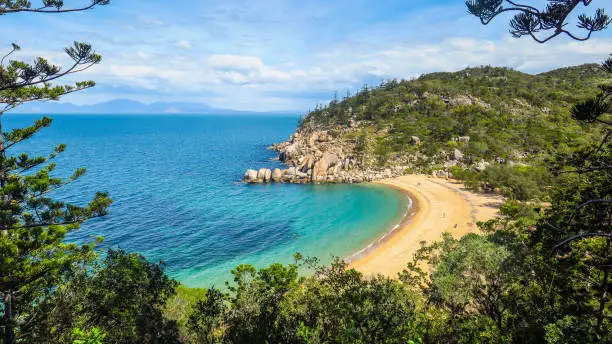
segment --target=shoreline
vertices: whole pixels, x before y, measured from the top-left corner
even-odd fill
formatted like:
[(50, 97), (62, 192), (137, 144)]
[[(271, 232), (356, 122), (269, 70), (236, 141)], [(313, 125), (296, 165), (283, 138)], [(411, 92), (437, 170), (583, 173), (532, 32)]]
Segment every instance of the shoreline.
[(381, 274), (390, 277), (396, 277), (413, 257), (414, 253), (420, 248), (422, 240), (430, 243), (441, 240), (443, 232), (447, 232), (457, 238), (469, 233), (479, 232), (475, 222), (485, 221), (497, 215), (499, 207), (503, 202), (503, 198), (498, 195), (477, 193), (467, 190), (459, 181), (416, 175), (411, 175), (376, 181), (375, 184), (390, 187), (400, 191), (410, 199), (412, 206), (400, 222), (391, 230), (366, 247), (346, 258), (349, 268), (353, 268), (367, 275)]
[(381, 245), (385, 243), (404, 228), (409, 225), (411, 221), (418, 212), (419, 210), (419, 206), (418, 202), (413, 194), (401, 188), (395, 186), (382, 184), (377, 181), (369, 183), (372, 185), (383, 186), (396, 190), (408, 199), (408, 206), (405, 210), (404, 214), (401, 217), (399, 222), (393, 226), (390, 230), (385, 232), (374, 241), (369, 244), (365, 247), (350, 255), (344, 258), (344, 261), (350, 264), (363, 258), (374, 251)]

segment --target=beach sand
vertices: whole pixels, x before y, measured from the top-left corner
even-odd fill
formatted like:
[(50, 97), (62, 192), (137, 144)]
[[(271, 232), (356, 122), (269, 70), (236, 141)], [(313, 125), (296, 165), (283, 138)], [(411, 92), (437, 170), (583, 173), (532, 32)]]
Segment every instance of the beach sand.
[(390, 186), (407, 193), (413, 202), (413, 207), (398, 229), (379, 244), (361, 255), (350, 262), (349, 266), (367, 275), (381, 274), (390, 277), (394, 277), (405, 268), (407, 262), (411, 261), (415, 252), (420, 248), (420, 242), (425, 241), (429, 243), (441, 240), (443, 232), (448, 232), (457, 238), (472, 232), (477, 233), (478, 229), (476, 225), (477, 221), (485, 221), (496, 216), (499, 208), (503, 203), (503, 198), (499, 195), (475, 193), (468, 190), (459, 181), (424, 176), (410, 175), (386, 180), (378, 181), (377, 184)]

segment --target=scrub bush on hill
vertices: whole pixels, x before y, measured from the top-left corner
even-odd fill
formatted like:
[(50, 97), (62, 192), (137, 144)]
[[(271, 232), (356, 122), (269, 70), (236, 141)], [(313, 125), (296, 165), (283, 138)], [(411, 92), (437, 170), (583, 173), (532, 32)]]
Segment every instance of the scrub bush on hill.
[(509, 198), (524, 201), (542, 199), (551, 185), (553, 177), (549, 170), (542, 166), (515, 165), (513, 166), (505, 165), (488, 167), (482, 172), (455, 167), (451, 168), (451, 173), (455, 178), (463, 180), (465, 185), (469, 188), (478, 191), (483, 191), (487, 192), (496, 191)]

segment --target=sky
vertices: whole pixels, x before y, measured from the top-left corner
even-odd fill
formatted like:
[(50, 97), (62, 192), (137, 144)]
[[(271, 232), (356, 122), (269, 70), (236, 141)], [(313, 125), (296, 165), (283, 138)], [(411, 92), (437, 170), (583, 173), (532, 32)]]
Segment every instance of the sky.
[[(508, 16), (501, 16), (488, 26), (483, 26), (476, 17), (469, 16), (462, 0), (311, 0), (207, 1), (111, 0), (111, 4), (86, 12), (66, 14), (13, 14), (0, 17), (3, 32), (0, 48), (9, 51), (11, 41), (23, 47), (17, 58), (27, 60), (42, 56), (57, 64), (68, 65), (63, 49), (74, 41), (90, 42), (103, 57), (102, 64), (75, 76), (73, 80), (96, 80), (96, 88), (64, 97), (62, 101), (77, 104), (91, 104), (116, 99), (129, 99), (147, 103), (159, 101), (204, 103), (214, 107), (240, 110), (304, 112), (331, 99), (335, 91), (342, 95), (365, 84), (374, 85), (388, 78), (408, 79), (429, 72), (458, 70), (481, 65), (507, 66), (527, 73), (537, 73), (560, 67), (603, 61), (612, 51), (612, 29), (596, 34), (588, 42), (579, 42), (563, 37), (542, 46), (526, 38), (514, 39), (508, 32)], [(85, 4), (88, 0), (65, 0), (66, 6)], [(587, 13), (593, 13), (600, 0), (583, 9)], [(538, 0), (529, 3), (543, 3)]]

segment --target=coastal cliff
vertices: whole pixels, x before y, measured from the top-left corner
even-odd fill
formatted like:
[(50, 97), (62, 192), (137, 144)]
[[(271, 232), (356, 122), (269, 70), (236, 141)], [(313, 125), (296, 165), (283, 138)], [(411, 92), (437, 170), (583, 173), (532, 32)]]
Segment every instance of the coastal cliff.
[[(335, 97), (328, 105), (318, 107), (303, 118), (296, 131), (287, 141), (269, 147), (278, 152), (278, 159), (286, 164), (287, 169), (273, 169), (248, 170), (242, 180), (248, 183), (281, 182), (286, 183), (354, 183), (367, 182), (415, 173), (443, 177), (470, 178), (493, 189), (510, 180), (525, 178), (521, 174), (531, 173), (545, 160), (564, 147), (560, 142), (567, 142), (567, 137), (588, 139), (595, 131), (586, 131), (570, 119), (571, 105), (582, 98), (575, 90), (589, 95), (606, 76), (595, 64), (560, 69), (536, 75), (527, 74), (506, 68), (483, 67), (466, 69), (455, 73), (433, 73), (410, 80), (388, 80), (375, 87), (365, 87), (353, 95), (348, 94), (341, 101)], [(505, 179), (492, 182), (492, 178)]]

